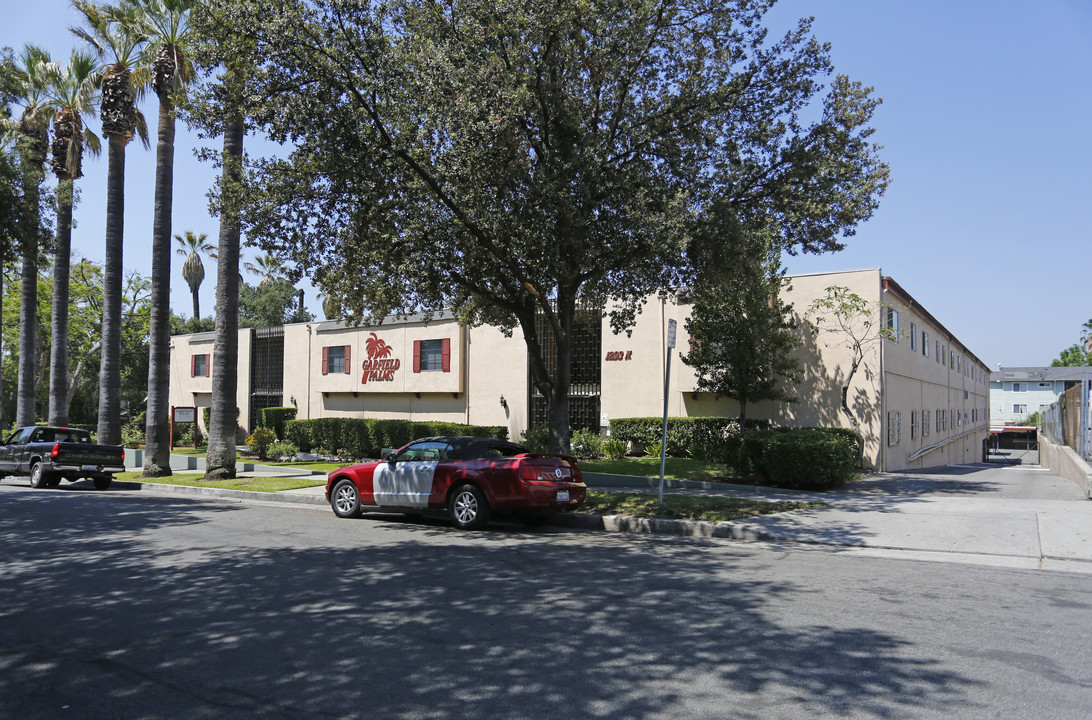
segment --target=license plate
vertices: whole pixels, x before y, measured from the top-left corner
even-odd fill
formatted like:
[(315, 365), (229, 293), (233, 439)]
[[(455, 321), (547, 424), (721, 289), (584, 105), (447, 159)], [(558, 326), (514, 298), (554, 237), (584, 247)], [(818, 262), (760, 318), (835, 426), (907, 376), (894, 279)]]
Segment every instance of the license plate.
[(569, 502), (570, 495), (568, 490), (561, 490), (557, 492), (557, 502), (562, 503)]

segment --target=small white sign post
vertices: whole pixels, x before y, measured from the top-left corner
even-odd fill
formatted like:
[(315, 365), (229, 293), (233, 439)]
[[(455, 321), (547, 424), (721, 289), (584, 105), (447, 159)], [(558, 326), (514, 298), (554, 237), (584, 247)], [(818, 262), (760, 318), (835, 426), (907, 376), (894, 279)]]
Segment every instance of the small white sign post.
[(660, 508), (662, 507), (665, 481), (666, 449), (667, 435), (668, 407), (671, 360), (673, 350), (676, 346), (677, 324), (675, 320), (671, 318), (668, 322), (667, 351), (664, 384), (664, 403), (662, 437), (660, 465), (660, 478), (658, 500)]

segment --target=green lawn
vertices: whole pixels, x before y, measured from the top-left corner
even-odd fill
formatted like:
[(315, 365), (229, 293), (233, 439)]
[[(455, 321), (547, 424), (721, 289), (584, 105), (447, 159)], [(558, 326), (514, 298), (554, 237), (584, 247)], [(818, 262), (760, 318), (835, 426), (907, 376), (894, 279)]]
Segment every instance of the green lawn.
[[(675, 458), (667, 457), (665, 465), (665, 477), (676, 479), (703, 481), (735, 481), (727, 467), (717, 463), (685, 458)], [(580, 460), (579, 465), (582, 472), (591, 472), (640, 476), (659, 477), (660, 467), (660, 458), (644, 457), (628, 457), (623, 459), (613, 460)]]
[(811, 507), (823, 507), (824, 503), (792, 502), (771, 502), (736, 498), (701, 496), (665, 495), (663, 507), (658, 507), (658, 495), (647, 493), (614, 493), (588, 490), (585, 502), (577, 512), (605, 515), (623, 515), (632, 517), (695, 520), (714, 522), (737, 520)]
[(168, 477), (151, 479), (142, 477), (140, 472), (127, 472), (115, 475), (115, 480), (159, 484), (165, 484), (263, 492), (272, 492), (325, 485), (325, 478), (314, 475), (315, 479), (279, 477), (248, 477), (206, 482), (201, 474), (176, 474)]

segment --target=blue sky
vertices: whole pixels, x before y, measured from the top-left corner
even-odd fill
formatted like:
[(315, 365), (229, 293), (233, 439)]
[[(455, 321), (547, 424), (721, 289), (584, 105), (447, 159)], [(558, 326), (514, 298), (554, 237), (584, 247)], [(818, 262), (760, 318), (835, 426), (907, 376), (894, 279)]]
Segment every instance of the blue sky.
[[(779, 35), (803, 16), (815, 16), (815, 36), (830, 43), (835, 70), (871, 86), (884, 100), (872, 123), (893, 179), (877, 213), (835, 254), (785, 258), (790, 274), (880, 266), (989, 366), (1045, 365), (1078, 339), (1082, 323), (1092, 317), (1089, 211), (1092, 206), (1092, 94), (1092, 3), (1081, 0), (1043, 0), (1033, 3), (1004, 0), (782, 0), (768, 16), (768, 26)], [(192, 156), (200, 141), (180, 124), (177, 135), (173, 232), (205, 232), (215, 243), (219, 221), (209, 215), (207, 196), (215, 171)], [(149, 275), (155, 152), (130, 144), (126, 169), (125, 266)], [(8, 3), (0, 33), (0, 45), (17, 49), (28, 40), (46, 46), (56, 58), (66, 58), (76, 40), (64, 29), (77, 20), (66, 0), (40, 0), (34, 3)], [(105, 156), (87, 160), (73, 238), (74, 253), (101, 262), (105, 220)], [(177, 313), (191, 314), (190, 293), (180, 276), (182, 258), (175, 255), (171, 304)], [(213, 308), (214, 263), (208, 260), (200, 298), (204, 315)], [(314, 291), (308, 289), (307, 307), (321, 317)], [(143, 107), (154, 129), (155, 100)]]

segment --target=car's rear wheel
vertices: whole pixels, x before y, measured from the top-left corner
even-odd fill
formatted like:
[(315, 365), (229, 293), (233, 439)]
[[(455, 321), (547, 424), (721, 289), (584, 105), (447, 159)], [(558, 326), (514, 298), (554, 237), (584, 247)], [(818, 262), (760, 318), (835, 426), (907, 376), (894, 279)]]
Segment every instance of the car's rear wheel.
[(98, 490), (104, 490), (108, 488), (111, 484), (113, 478), (107, 477), (98, 477), (93, 479), (94, 487)]
[(467, 483), (459, 486), (451, 496), (449, 502), (449, 513), (454, 524), (461, 529), (472, 530), (482, 529), (487, 523), (490, 515), (490, 508), (483, 492), (475, 485)]
[(353, 482), (347, 479), (343, 479), (336, 484), (331, 494), (331, 506), (336, 516), (344, 518), (360, 517), (361, 509), (358, 490)]
[(41, 463), (36, 463), (31, 467), (30, 486), (35, 489), (49, 487), (52, 479), (51, 475), (44, 471)]

